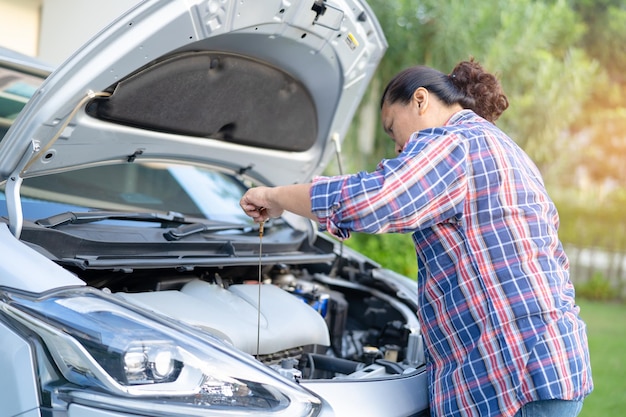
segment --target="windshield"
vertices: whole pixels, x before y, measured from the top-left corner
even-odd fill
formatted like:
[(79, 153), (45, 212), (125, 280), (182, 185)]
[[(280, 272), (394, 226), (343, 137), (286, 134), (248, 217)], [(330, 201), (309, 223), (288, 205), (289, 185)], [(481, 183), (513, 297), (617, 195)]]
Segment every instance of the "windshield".
[[(24, 179), (21, 191), (25, 219), (36, 220), (66, 211), (108, 210), (134, 212), (180, 213), (186, 217), (193, 217), (237, 223), (251, 223), (251, 219), (240, 210), (239, 201), (246, 188), (242, 183), (232, 176), (198, 167), (172, 164), (156, 164), (127, 163), (87, 168), (74, 171)], [(0, 206), (0, 215), (6, 216), (6, 204)], [(4, 187), (2, 185), (0, 198), (4, 200)]]

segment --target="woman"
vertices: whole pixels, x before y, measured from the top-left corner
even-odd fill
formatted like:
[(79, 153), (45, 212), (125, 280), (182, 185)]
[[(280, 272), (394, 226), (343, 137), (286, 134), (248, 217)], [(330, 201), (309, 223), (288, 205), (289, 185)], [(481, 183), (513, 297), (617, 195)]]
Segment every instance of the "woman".
[(431, 412), (433, 416), (575, 416), (580, 412), (583, 398), (593, 390), (585, 325), (579, 317), (567, 259), (557, 235), (558, 214), (546, 191), (540, 173), (526, 154), (493, 123), (509, 105), (496, 77), (484, 70), (475, 60), (460, 62), (449, 75), (421, 65), (401, 71), (386, 87), (381, 100), (382, 123), (399, 156), (380, 162), (375, 172), (331, 177), (316, 177), (311, 184), (251, 188), (241, 199), (241, 208), (258, 223), (280, 215), (285, 210), (313, 219), (340, 239), (348, 238), (351, 231), (413, 233), (419, 267), (418, 289), (419, 317), (423, 327), (429, 373)]

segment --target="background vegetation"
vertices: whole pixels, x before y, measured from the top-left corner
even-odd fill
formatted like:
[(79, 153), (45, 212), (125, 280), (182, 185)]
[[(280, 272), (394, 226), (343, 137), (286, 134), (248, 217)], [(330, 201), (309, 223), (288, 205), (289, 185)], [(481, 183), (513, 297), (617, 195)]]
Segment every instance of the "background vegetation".
[[(380, 158), (392, 156), (393, 147), (380, 126), (378, 103), (383, 87), (394, 74), (407, 66), (425, 64), (449, 73), (458, 61), (473, 57), (499, 76), (511, 105), (498, 121), (498, 125), (523, 147), (541, 169), (547, 186), (560, 211), (561, 219), (561, 239), (566, 243), (582, 247), (597, 246), (626, 252), (626, 220), (622, 208), (626, 202), (626, 165), (623, 161), (626, 150), (626, 6), (622, 0), (467, 0), (457, 2), (434, 0), (368, 0), (388, 37), (389, 47), (344, 144), (345, 154), (352, 156), (342, 162), (348, 172), (373, 169)], [(385, 235), (376, 237), (356, 235), (346, 242), (384, 264), (413, 277), (416, 273), (414, 249), (409, 236)], [(329, 174), (337, 173), (336, 168), (330, 167)]]

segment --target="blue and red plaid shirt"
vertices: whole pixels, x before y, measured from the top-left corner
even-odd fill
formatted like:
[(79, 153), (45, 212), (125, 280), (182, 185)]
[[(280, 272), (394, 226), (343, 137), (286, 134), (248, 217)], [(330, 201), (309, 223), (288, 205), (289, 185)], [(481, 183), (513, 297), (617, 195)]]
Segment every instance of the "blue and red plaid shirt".
[(414, 133), (398, 157), (381, 161), (375, 172), (333, 177), (316, 177), (311, 188), (312, 208), (323, 228), (341, 238), (348, 238), (351, 231), (374, 233), (394, 232), (403, 233), (412, 232), (418, 258), (418, 314), (423, 328), (428, 361), (431, 413), (435, 416), (513, 416), (523, 404), (534, 400), (555, 399), (581, 400), (593, 389), (585, 325), (574, 302), (574, 289), (569, 277), (569, 263), (557, 235), (558, 214), (546, 191), (539, 171), (526, 154), (498, 128), (468, 109), (455, 113), (445, 126)]

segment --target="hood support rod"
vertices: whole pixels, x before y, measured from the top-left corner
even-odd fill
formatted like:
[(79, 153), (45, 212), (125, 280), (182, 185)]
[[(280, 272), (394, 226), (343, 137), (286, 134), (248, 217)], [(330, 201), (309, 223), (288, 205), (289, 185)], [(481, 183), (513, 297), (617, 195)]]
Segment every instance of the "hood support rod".
[(40, 142), (36, 140), (31, 140), (30, 145), (26, 150), (19, 163), (8, 179), (5, 191), (10, 230), (15, 237), (19, 239), (23, 225), (23, 215), (20, 192), (21, 186), (23, 180), (22, 175), (35, 161), (41, 155), (46, 152), (56, 141), (81, 107), (89, 100), (98, 97), (109, 97), (112, 93), (104, 92), (94, 92), (90, 90), (78, 103), (72, 110), (69, 115), (61, 125), (52, 139), (42, 149)]
[(18, 164), (7, 180), (5, 189), (5, 193), (9, 223), (9, 229), (14, 236), (19, 239), (23, 225), (23, 215), (20, 191), (23, 180), (21, 173), (33, 156), (40, 151), (40, 142), (36, 140), (32, 140), (22, 156)]

